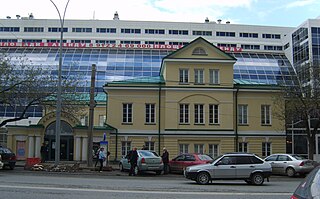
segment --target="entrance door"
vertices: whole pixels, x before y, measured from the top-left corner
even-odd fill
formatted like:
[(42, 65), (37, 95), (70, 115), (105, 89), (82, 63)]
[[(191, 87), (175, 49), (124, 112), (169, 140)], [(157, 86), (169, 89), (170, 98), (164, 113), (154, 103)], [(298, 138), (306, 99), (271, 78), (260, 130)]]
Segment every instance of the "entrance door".
[[(67, 122), (63, 121), (61, 121), (61, 125), (60, 144), (60, 160), (67, 161), (73, 161), (73, 157), (74, 139), (73, 135), (72, 128)], [(57, 146), (56, 147), (55, 129), (56, 123), (54, 122), (47, 126), (45, 137), (45, 143), (48, 143), (48, 147), (49, 151), (47, 160), (48, 159), (50, 161), (54, 161), (55, 159), (55, 150)]]

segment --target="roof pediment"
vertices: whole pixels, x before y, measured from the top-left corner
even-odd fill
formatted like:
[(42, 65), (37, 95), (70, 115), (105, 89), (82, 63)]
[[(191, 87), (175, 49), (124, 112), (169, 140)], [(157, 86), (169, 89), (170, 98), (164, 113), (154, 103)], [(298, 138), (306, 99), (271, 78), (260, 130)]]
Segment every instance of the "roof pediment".
[(180, 49), (172, 53), (165, 57), (164, 56), (164, 60), (177, 59), (188, 59), (209, 60), (224, 60), (236, 61), (236, 59), (232, 56), (226, 53), (203, 38), (199, 37), (187, 45)]

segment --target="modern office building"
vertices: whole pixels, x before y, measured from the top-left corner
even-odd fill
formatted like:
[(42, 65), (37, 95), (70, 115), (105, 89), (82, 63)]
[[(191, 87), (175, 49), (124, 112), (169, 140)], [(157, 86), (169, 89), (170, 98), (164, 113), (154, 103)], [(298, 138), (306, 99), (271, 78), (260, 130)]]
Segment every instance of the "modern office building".
[[(82, 76), (83, 84), (75, 89), (78, 93), (89, 93), (91, 69), (92, 64), (96, 64), (97, 68), (96, 84), (98, 105), (95, 110), (95, 124), (94, 142), (100, 142), (103, 133), (107, 133), (112, 157), (121, 157), (132, 145), (136, 146), (148, 143), (152, 149), (157, 150), (165, 145), (166, 141), (160, 136), (155, 139), (145, 134), (136, 141), (129, 136), (135, 137), (147, 126), (136, 128), (136, 135), (128, 134), (120, 128), (114, 118), (122, 116), (122, 108), (115, 112), (109, 110), (109, 97), (105, 95), (103, 86), (107, 83), (111, 83), (133, 81), (138, 78), (150, 81), (155, 84), (155, 79), (162, 84), (166, 81), (163, 77), (160, 69), (163, 64), (163, 58), (187, 45), (194, 40), (200, 37), (217, 47), (229, 56), (234, 57), (233, 71), (228, 74), (233, 76), (233, 86), (229, 85), (234, 95), (237, 91), (237, 85), (250, 86), (255, 85), (292, 85), (294, 71), (292, 66), (296, 66), (302, 57), (318, 59), (319, 55), (319, 35), (320, 19), (309, 20), (298, 28), (288, 27), (264, 26), (232, 24), (228, 22), (206, 20), (202, 23), (134, 21), (121, 21), (117, 13), (112, 20), (66, 20), (64, 26), (62, 75), (67, 76)], [(32, 16), (27, 17), (0, 19), (0, 52), (13, 56), (27, 56), (34, 65), (44, 68), (50, 68), (50, 75), (57, 75), (59, 54), (60, 20), (37, 19)], [(16, 152), (20, 151), (19, 157), (23, 158), (39, 156), (39, 147), (43, 141), (48, 142), (50, 149), (54, 150), (54, 131), (52, 127), (55, 123), (54, 113), (48, 113), (41, 107), (34, 107), (28, 111), (28, 119), (7, 125), (8, 137), (3, 139)], [(86, 136), (87, 117), (81, 118), (64, 115), (63, 125), (67, 134), (61, 137), (65, 155), (62, 159), (71, 160), (86, 160), (87, 134)], [(252, 149), (245, 135), (241, 143), (248, 143), (241, 146), (236, 144), (220, 152), (239, 150), (262, 153), (261, 144), (256, 143)], [(286, 134), (284, 125), (268, 131), (274, 133), (264, 137), (264, 144), (273, 136), (279, 136), (283, 138), (281, 143), (285, 146)], [(14, 117), (20, 108), (0, 106), (0, 118)], [(236, 125), (228, 127), (235, 140)], [(175, 148), (171, 144), (171, 149), (177, 153), (181, 152), (177, 143)], [(249, 126), (246, 132), (256, 132), (260, 130)], [(229, 111), (230, 117), (237, 117), (236, 111)], [(278, 151), (285, 152), (285, 148), (275, 147)], [(157, 136), (162, 133), (161, 128), (155, 132)], [(233, 118), (233, 124), (240, 118)], [(296, 153), (307, 154), (303, 150)], [(193, 146), (188, 152), (195, 151)], [(305, 33), (309, 37), (301, 37)], [(52, 70), (52, 65), (57, 68)]]

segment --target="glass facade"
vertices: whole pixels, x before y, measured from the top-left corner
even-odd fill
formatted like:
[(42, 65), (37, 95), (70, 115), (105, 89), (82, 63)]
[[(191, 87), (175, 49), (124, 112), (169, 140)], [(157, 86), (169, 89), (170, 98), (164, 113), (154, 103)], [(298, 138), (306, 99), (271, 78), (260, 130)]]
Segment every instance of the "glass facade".
[(320, 61), (320, 27), (311, 27), (312, 44), (312, 50), (313, 62), (315, 65), (319, 65)]
[[(110, 81), (124, 80), (142, 77), (155, 77), (159, 76), (162, 58), (172, 52), (172, 50), (164, 50), (154, 49), (150, 50), (130, 49), (110, 49), (88, 48), (81, 48), (77, 49), (71, 48), (63, 50), (62, 76), (68, 76), (80, 78), (80, 84), (76, 91), (81, 93), (83, 92), (88, 93), (90, 88), (91, 70), (92, 64), (96, 64), (97, 68), (96, 79), (96, 88), (97, 92), (103, 92), (103, 85)], [(283, 54), (272, 54), (240, 53), (231, 53), (238, 60), (234, 66), (234, 78), (238, 80), (250, 81), (250, 82), (266, 84), (281, 84), (292, 85), (292, 79), (290, 74), (291, 66), (289, 62)], [(19, 48), (0, 48), (0, 53), (9, 55), (15, 57), (26, 56), (35, 66), (39, 66), (46, 70), (47, 74), (57, 76), (58, 70), (59, 53), (58, 48), (38, 47), (30, 48), (23, 47)], [(19, 110), (19, 108), (14, 109), (6, 107), (0, 107), (0, 116), (4, 116), (13, 117)], [(31, 117), (41, 117), (42, 113), (42, 109), (33, 106), (28, 112)]]

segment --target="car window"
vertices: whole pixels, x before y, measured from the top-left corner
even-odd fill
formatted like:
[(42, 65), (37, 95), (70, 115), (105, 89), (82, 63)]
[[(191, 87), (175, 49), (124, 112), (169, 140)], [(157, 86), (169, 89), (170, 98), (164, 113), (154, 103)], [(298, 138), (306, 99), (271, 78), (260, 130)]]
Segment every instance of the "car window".
[(184, 155), (181, 155), (177, 157), (173, 160), (178, 161), (184, 161)]
[(144, 157), (158, 157), (152, 153), (153, 152), (147, 151), (139, 151), (140, 155)]
[(188, 155), (190, 154), (186, 155), (185, 156), (184, 160), (187, 161), (195, 161), (195, 157), (192, 155)]
[(264, 161), (254, 156), (250, 156), (250, 159), (253, 164), (262, 164), (263, 162)]
[(236, 164), (251, 164), (251, 161), (249, 156), (243, 156), (239, 157), (236, 157)]
[(198, 154), (200, 155), (197, 155), (200, 160), (213, 160), (210, 156), (206, 155)]
[(291, 158), (285, 155), (279, 155), (278, 157), (278, 161), (291, 161)]
[(220, 165), (229, 165), (237, 163), (236, 162), (236, 158), (234, 157), (223, 157), (219, 162)]
[(292, 154), (292, 157), (298, 160), (302, 160), (306, 159), (302, 156), (294, 154), (293, 156)]
[(271, 156), (267, 158), (266, 157), (266, 161), (276, 161), (277, 157), (277, 155), (272, 155), (274, 156)]

